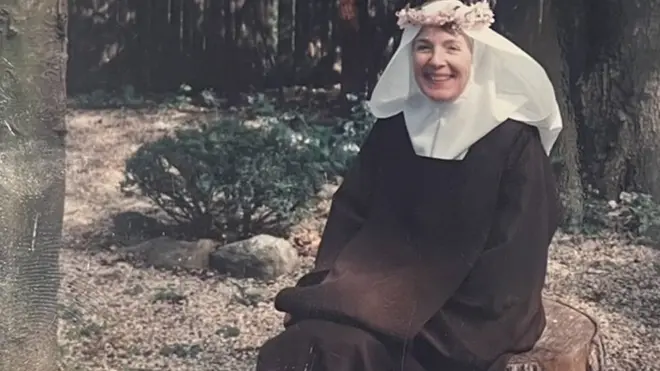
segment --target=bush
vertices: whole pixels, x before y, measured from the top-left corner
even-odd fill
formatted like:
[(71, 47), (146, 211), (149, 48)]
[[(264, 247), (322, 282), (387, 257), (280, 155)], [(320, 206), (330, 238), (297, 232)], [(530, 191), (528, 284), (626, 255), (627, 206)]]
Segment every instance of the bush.
[(632, 192), (622, 192), (619, 197), (619, 202), (610, 201), (608, 204), (610, 210), (607, 215), (610, 220), (615, 223), (620, 230), (631, 233), (637, 236), (643, 236), (652, 228), (660, 224), (660, 208), (653, 200), (651, 195)]
[(607, 230), (626, 235), (635, 238), (644, 237), (651, 233), (660, 226), (660, 207), (655, 203), (650, 195), (632, 192), (622, 192), (617, 201), (612, 200), (608, 202), (599, 199), (589, 198), (585, 204), (585, 233), (590, 234), (594, 234), (602, 230)]
[(250, 104), (241, 114), (252, 119), (261, 119), (273, 123), (282, 123), (298, 133), (300, 140), (305, 141), (312, 150), (313, 160), (322, 172), (324, 177), (332, 180), (343, 175), (355, 157), (375, 121), (374, 116), (368, 111), (365, 101), (361, 101), (355, 96), (347, 96), (348, 100), (354, 102), (349, 118), (326, 117), (316, 112), (294, 109), (278, 110), (276, 101), (263, 94), (257, 94), (248, 98)]
[(339, 132), (335, 133), (333, 142), (329, 144), (330, 152), (329, 156), (330, 162), (327, 167), (332, 171), (343, 174), (345, 172), (369, 133), (375, 122), (375, 117), (368, 111), (365, 100), (357, 103), (352, 107), (350, 116), (348, 120), (342, 120)]
[(222, 238), (227, 241), (250, 237), (258, 233), (285, 234), (290, 226), (305, 214), (305, 207), (320, 187), (323, 180), (314, 148), (286, 125), (272, 122), (256, 127), (251, 127), (237, 120), (226, 120), (203, 125), (198, 129), (179, 130), (173, 135), (143, 146), (127, 161), (125, 179), (121, 186), (124, 192), (137, 189), (178, 222), (192, 226), (192, 233), (199, 237)]
[[(344, 174), (356, 156), (367, 135), (375, 122), (375, 118), (369, 113), (364, 102), (360, 102), (352, 107), (351, 116), (347, 119), (336, 119), (330, 126), (326, 123), (320, 123), (310, 120), (309, 124), (294, 126), (314, 149), (313, 153), (315, 161), (323, 171), (326, 178), (333, 179)], [(292, 120), (296, 116), (288, 115)]]

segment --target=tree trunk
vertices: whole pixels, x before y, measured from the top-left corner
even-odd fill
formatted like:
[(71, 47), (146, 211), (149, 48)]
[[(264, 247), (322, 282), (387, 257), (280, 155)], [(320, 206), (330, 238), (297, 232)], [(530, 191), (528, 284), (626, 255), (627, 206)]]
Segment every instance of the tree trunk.
[[(376, 9), (376, 16), (372, 21), (373, 26), (371, 32), (373, 38), (369, 45), (371, 50), (368, 54), (369, 62), (367, 70), (367, 93), (371, 93), (377, 82), (379, 75), (384, 69), (389, 61), (400, 40), (401, 33), (397, 24), (397, 18), (395, 12), (404, 7), (408, 1), (404, 0), (395, 0), (395, 1), (377, 4)], [(393, 48), (388, 48), (389, 41), (393, 41)]]
[(294, 47), (293, 52), (294, 66), (294, 70), (296, 74), (296, 84), (300, 82), (306, 75), (309, 68), (308, 48), (309, 44), (311, 26), (310, 21), (311, 15), (310, 2), (306, 0), (295, 0), (294, 7)]
[(550, 0), (531, 2), (525, 2), (525, 7), (511, 0), (498, 0), (496, 9), (497, 19), (497, 29), (531, 55), (543, 65), (553, 83), (563, 118), (564, 128), (553, 153), (553, 160), (558, 166), (559, 187), (562, 192), (564, 226), (574, 231), (582, 224), (584, 198), (580, 168), (576, 119), (571, 97), (571, 76), (567, 58), (570, 54), (570, 44), (565, 43), (566, 38), (559, 31), (566, 26), (560, 22), (560, 10), (565, 4), (559, 5)]
[(288, 77), (286, 81), (290, 82), (293, 78), (294, 74), (294, 65), (293, 61), (294, 45), (294, 41), (293, 36), (295, 31), (294, 4), (294, 0), (278, 0), (277, 49), (277, 60), (281, 67), (281, 73)]
[(42, 371), (57, 370), (57, 293), (59, 285), (58, 257), (61, 244), (64, 196), (64, 131), (66, 107), (65, 80), (67, 4), (65, 0), (0, 0), (0, 118), (0, 232), (3, 244), (0, 251), (0, 370), (25, 371)]
[(622, 0), (594, 1), (590, 15), (591, 19), (590, 34), (599, 36), (592, 40), (590, 54), (598, 57), (585, 75), (582, 87), (585, 139), (593, 150), (588, 154), (590, 163), (595, 164), (591, 170), (597, 187), (609, 199), (617, 199), (622, 190), (635, 190), (652, 194), (656, 201), (660, 200), (660, 85), (660, 45), (656, 41), (660, 34), (660, 1)]
[(527, 352), (514, 355), (507, 365), (507, 371), (604, 371), (606, 359), (605, 350), (597, 323), (591, 316), (568, 305), (554, 300), (544, 299), (543, 304), (546, 316), (546, 326), (543, 333), (532, 350)]
[(340, 15), (341, 43), (341, 66), (340, 81), (341, 89), (339, 98), (340, 114), (345, 115), (349, 113), (352, 103), (346, 99), (347, 94), (354, 94), (358, 95), (364, 92), (365, 88), (366, 76), (365, 58), (363, 57), (365, 46), (363, 38), (365, 24), (362, 23), (369, 17), (366, 13), (366, 4), (367, 0), (341, 0), (339, 8)]

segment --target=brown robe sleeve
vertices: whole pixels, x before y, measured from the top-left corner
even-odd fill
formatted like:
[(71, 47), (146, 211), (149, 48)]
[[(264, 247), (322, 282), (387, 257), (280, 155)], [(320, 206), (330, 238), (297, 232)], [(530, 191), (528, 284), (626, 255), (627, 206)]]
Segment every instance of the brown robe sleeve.
[(326, 275), (342, 249), (357, 233), (364, 223), (372, 198), (371, 194), (374, 168), (373, 160), (374, 156), (369, 153), (373, 152), (376, 130), (379, 126), (377, 122), (367, 136), (358, 154), (347, 171), (341, 184), (333, 196), (329, 214), (317, 252), (314, 269), (302, 277), (295, 286), (306, 286), (319, 283)]

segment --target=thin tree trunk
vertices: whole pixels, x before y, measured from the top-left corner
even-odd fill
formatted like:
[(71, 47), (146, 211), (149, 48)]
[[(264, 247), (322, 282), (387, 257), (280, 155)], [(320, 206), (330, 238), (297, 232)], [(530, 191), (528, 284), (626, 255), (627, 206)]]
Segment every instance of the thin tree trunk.
[(354, 94), (363, 92), (363, 88), (365, 71), (361, 50), (365, 47), (362, 43), (361, 36), (362, 27), (366, 26), (360, 23), (364, 19), (364, 15), (360, 14), (366, 0), (341, 0), (339, 10), (340, 14), (341, 42), (341, 74), (340, 78), (341, 88), (341, 93), (339, 99), (340, 105), (344, 114), (348, 113), (350, 108), (350, 103), (346, 99), (346, 94)]
[(0, 251), (0, 355), (0, 370), (25, 371), (57, 371), (57, 293), (59, 285), (58, 257), (61, 244), (64, 192), (64, 123), (66, 108), (65, 82), (67, 5), (65, 0), (0, 0), (0, 119), (0, 233), (2, 240)]
[[(370, 44), (372, 49), (368, 54), (370, 63), (367, 67), (368, 77), (367, 86), (366, 90), (368, 94), (375, 88), (379, 75), (386, 66), (400, 39), (400, 34), (395, 12), (404, 7), (407, 2), (404, 0), (397, 0), (393, 2), (382, 2), (377, 5), (376, 17), (371, 21), (374, 25), (372, 31), (373, 39)], [(387, 49), (390, 40), (394, 40), (394, 47), (391, 51)]]
[[(295, 68), (293, 56), (294, 50), (294, 37), (295, 29), (294, 6), (294, 0), (278, 0), (277, 47), (277, 62), (279, 70), (275, 79), (277, 86), (281, 89), (286, 85), (292, 84), (295, 76)], [(280, 90), (282, 100), (283, 98), (283, 90)]]
[(310, 24), (310, 2), (306, 0), (295, 0), (294, 7), (294, 49), (293, 51), (295, 78), (296, 83), (302, 80), (303, 76), (307, 74), (309, 62), (308, 57), (308, 47), (310, 36), (311, 25)]

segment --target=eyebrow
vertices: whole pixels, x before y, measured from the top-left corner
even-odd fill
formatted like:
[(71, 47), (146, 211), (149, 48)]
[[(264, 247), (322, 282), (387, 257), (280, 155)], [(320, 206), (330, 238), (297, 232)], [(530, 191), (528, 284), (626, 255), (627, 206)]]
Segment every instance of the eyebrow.
[[(425, 37), (421, 37), (417, 39), (415, 39), (415, 44), (421, 43), (426, 44), (432, 44), (432, 41)], [(447, 40), (444, 40), (442, 43), (444, 46), (453, 44), (458, 45), (462, 44), (456, 39), (451, 39)]]

